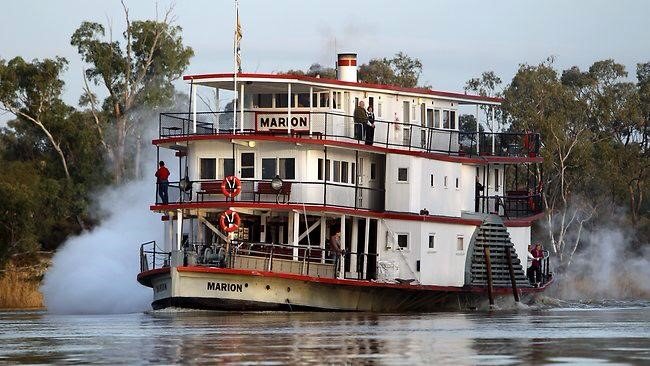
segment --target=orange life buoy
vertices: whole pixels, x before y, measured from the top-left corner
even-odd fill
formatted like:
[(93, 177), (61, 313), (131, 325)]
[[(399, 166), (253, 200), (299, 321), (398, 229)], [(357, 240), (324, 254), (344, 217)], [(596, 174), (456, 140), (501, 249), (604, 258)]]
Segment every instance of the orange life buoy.
[(224, 195), (229, 198), (234, 198), (242, 191), (242, 187), (241, 182), (239, 178), (235, 176), (228, 176), (222, 180), (221, 186), (221, 190)]
[(227, 210), (221, 214), (219, 222), (220, 224), (220, 228), (224, 231), (229, 233), (236, 231), (239, 227), (241, 223), (241, 219), (237, 212), (231, 210)]

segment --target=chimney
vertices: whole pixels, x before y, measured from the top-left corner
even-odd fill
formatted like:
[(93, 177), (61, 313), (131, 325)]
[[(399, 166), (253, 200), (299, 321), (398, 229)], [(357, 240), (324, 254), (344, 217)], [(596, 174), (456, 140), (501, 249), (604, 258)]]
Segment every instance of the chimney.
[(357, 53), (342, 53), (338, 54), (337, 69), (337, 79), (343, 81), (353, 82), (357, 82)]

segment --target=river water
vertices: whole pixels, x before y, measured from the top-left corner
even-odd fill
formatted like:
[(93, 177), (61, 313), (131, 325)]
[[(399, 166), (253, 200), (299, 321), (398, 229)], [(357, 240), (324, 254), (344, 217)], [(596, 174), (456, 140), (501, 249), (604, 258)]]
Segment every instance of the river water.
[(89, 363), (112, 364), (165, 364), (180, 363), (203, 364), (227, 363), (250, 364), (419, 364), (490, 365), (531, 364), (650, 364), (650, 303), (611, 303), (592, 305), (562, 303), (554, 307), (532, 308), (515, 311), (499, 311), (470, 313), (394, 314), (342, 313), (239, 313), (193, 312), (173, 310), (121, 315), (56, 315), (41, 311), (22, 311), (0, 312), (0, 364), (84, 364)]

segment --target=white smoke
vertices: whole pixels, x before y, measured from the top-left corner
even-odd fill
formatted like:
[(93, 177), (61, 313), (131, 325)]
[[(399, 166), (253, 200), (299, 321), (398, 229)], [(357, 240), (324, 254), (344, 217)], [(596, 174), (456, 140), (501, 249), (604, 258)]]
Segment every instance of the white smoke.
[(571, 264), (565, 274), (559, 277), (557, 294), (560, 298), (568, 300), (640, 299), (650, 299), (650, 251), (647, 244), (643, 245), (634, 245), (635, 235), (628, 225), (622, 223), (615, 227), (605, 227), (601, 226), (587, 232), (582, 239), (582, 250), (576, 253)]
[(149, 206), (154, 198), (154, 185), (151, 180), (133, 182), (110, 190), (101, 195), (98, 200), (100, 208), (106, 215), (99, 226), (90, 231), (69, 239), (56, 253), (51, 266), (45, 276), (41, 290), (43, 294), (48, 311), (61, 314), (107, 314), (139, 312), (150, 308), (152, 298), (151, 291), (137, 282), (136, 277), (139, 272), (139, 244), (147, 241), (160, 239), (162, 231), (159, 217), (149, 211)]

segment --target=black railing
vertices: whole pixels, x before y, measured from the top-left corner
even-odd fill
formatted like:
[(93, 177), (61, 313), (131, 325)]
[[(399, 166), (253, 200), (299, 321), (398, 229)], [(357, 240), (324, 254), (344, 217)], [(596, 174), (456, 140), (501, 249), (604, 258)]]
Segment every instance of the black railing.
[[(385, 147), (461, 156), (491, 156), (533, 157), (539, 154), (539, 135), (532, 133), (482, 133), (437, 128), (416, 124), (376, 119), (372, 138), (367, 140), (374, 145)], [(287, 128), (270, 125), (262, 128), (257, 125), (257, 113), (286, 116), (286, 111), (245, 110), (242, 115), (240, 111), (234, 112), (196, 112), (196, 124), (193, 113), (161, 113), (159, 123), (159, 137), (165, 138), (194, 135), (289, 135)], [(314, 112), (295, 110), (291, 115), (298, 117), (303, 116), (309, 120), (306, 125), (291, 129), (291, 136), (318, 139), (325, 139), (365, 143), (371, 129), (366, 125), (361, 126), (359, 135), (359, 127), (355, 125), (353, 116), (334, 112)], [(236, 124), (232, 125), (234, 117)]]
[(507, 219), (522, 217), (525, 217), (537, 214), (543, 211), (542, 201), (542, 197), (541, 193), (540, 193), (530, 195), (482, 196), (475, 197), (478, 201), (478, 212), (485, 213), (494, 213), (503, 216)]
[(539, 156), (540, 142), (539, 134), (533, 133), (481, 133), (479, 143), (480, 155), (490, 155), (516, 157), (535, 157)]
[[(168, 190), (168, 203), (203, 202), (227, 202), (232, 201), (241, 202), (278, 203), (318, 205), (346, 208), (364, 209), (376, 211), (384, 211), (385, 189), (364, 187), (351, 184), (319, 181), (315, 182), (304, 182), (285, 180), (282, 189), (275, 191), (269, 189), (270, 180), (241, 179), (242, 190), (234, 199), (226, 197), (221, 190), (221, 180), (211, 180), (195, 181), (184, 187), (178, 182), (170, 182)], [(162, 204), (161, 196), (156, 195), (156, 204)]]
[(166, 252), (159, 247), (158, 246), (155, 241), (150, 241), (145, 243), (141, 244), (140, 251), (140, 271), (143, 272), (157, 268), (170, 267), (171, 252)]

